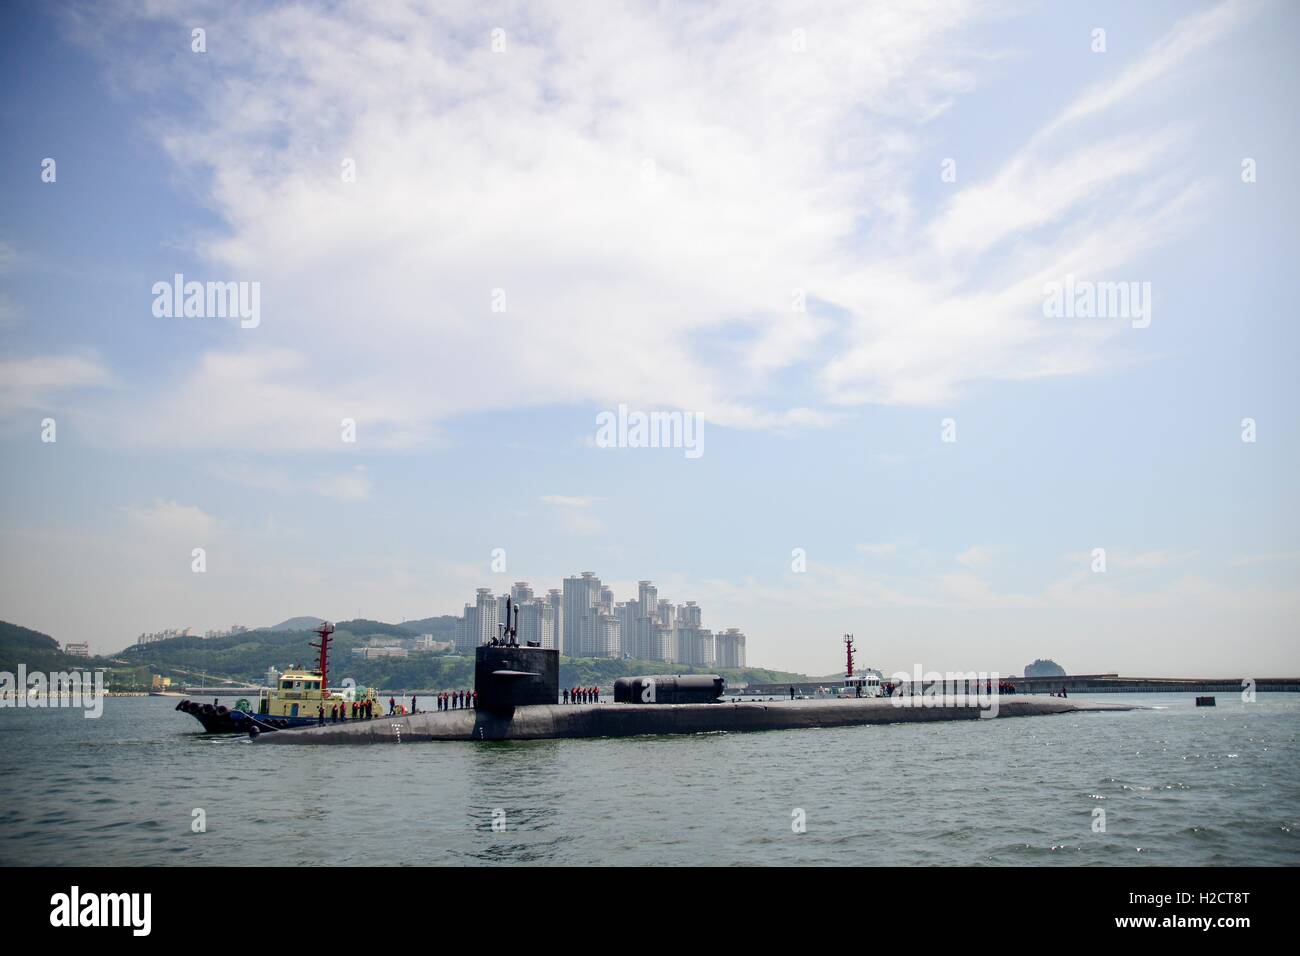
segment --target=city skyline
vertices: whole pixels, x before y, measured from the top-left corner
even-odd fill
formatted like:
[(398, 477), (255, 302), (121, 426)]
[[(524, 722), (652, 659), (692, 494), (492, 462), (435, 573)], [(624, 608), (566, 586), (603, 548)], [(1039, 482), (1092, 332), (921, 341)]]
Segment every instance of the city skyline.
[[(586, 658), (631, 658), (671, 662), (695, 666), (746, 667), (746, 638), (739, 626), (715, 630), (703, 627), (703, 609), (692, 599), (678, 605), (658, 596), (658, 590), (649, 579), (637, 581), (637, 598), (616, 603), (612, 589), (603, 586), (593, 571), (563, 579), (564, 589), (548, 589), (546, 596), (536, 596), (529, 581), (514, 581), (506, 591), (496, 595), (490, 587), (475, 588), (475, 600), (464, 604), (461, 614), (438, 614), (381, 623), (400, 624), (437, 616), (456, 620), (454, 647), (458, 654), (472, 654), (475, 647), (500, 637), (506, 624), (506, 601), (508, 596), (517, 610), (518, 643), (562, 650), (564, 656)], [(177, 637), (196, 636), (189, 626), (139, 634), (134, 643), (141, 645)], [(250, 628), (237, 624), (225, 629), (206, 629), (203, 640), (249, 633)], [(251, 629), (266, 630), (283, 626), (284, 621)]]

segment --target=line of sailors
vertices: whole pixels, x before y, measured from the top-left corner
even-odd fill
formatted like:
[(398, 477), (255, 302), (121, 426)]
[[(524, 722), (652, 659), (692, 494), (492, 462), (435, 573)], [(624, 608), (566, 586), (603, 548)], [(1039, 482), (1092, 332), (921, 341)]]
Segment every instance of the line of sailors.
[[(439, 693), (436, 698), (439, 711), (473, 708), (477, 707), (478, 693), (472, 690), (457, 690)], [(576, 687), (562, 689), (563, 704), (575, 704), (598, 703), (600, 694), (598, 687)], [(335, 707), (331, 713), (330, 722), (348, 718), (341, 714), (340, 707)], [(366, 701), (362, 708), (364, 719), (368, 719), (372, 716), (370, 702)], [(390, 698), (390, 715), (397, 712), (396, 699)], [(411, 706), (411, 713), (417, 712), (415, 696)], [(357, 719), (357, 704), (353, 703), (353, 719)]]
[(326, 715), (323, 704), (318, 706), (318, 722), (323, 724), (328, 715), (329, 722), (334, 723), (342, 721), (363, 719), (364, 720), (373, 719), (373, 700), (367, 699), (363, 701), (339, 701), (332, 703), (329, 713)]
[(449, 692), (442, 692), (437, 697), (438, 707), (440, 711), (455, 709), (477, 708), (477, 692), (472, 690), (457, 690)]

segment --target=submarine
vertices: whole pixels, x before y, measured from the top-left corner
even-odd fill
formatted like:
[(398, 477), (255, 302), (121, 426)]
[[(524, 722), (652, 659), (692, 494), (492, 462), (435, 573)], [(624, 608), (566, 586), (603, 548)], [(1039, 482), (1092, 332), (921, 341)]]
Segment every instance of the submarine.
[[(559, 704), (559, 650), (517, 641), (518, 610), (507, 597), (506, 618), (498, 637), (476, 648), (475, 683), (478, 705), (471, 709), (376, 716), (373, 720), (331, 723), (267, 734), (255, 725), (248, 730), (253, 741), (280, 744), (353, 744), (425, 741), (499, 741), (748, 732), (945, 720), (977, 720), (991, 713), (976, 705), (976, 697), (952, 696), (919, 704), (917, 698), (839, 697), (829, 699), (745, 701), (725, 698), (726, 680), (719, 675), (649, 675), (616, 679), (613, 703)], [(1019, 696), (998, 699), (992, 717), (1036, 716), (1091, 711), (1120, 711), (1138, 709), (1129, 705)]]

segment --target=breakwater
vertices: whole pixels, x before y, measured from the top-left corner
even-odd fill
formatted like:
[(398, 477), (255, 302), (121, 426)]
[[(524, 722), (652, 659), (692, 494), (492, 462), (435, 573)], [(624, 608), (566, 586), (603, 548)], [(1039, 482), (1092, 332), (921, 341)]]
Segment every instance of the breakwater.
[[(1177, 693), (1200, 694), (1209, 693), (1238, 694), (1249, 688), (1261, 693), (1300, 693), (1300, 677), (1286, 678), (1199, 678), (1125, 677), (1115, 674), (1101, 674), (1029, 678), (1008, 675), (999, 679), (1014, 685), (1016, 695), (1057, 693), (1063, 689), (1072, 694), (1121, 693)], [(842, 678), (775, 684), (753, 684), (731, 691), (742, 695), (788, 697), (792, 686), (797, 693), (811, 696), (819, 691), (838, 686)], [(965, 693), (969, 685), (980, 684), (982, 680), (958, 683), (956, 692)], [(903, 685), (903, 694), (911, 692), (911, 681)], [(928, 685), (922, 683), (916, 686), (916, 692), (921, 693)]]

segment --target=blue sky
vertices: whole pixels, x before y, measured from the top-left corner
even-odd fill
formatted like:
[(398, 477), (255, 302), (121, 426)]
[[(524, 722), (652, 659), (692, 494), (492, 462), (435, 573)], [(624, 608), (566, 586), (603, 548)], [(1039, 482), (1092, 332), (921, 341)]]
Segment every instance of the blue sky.
[[(699, 600), (708, 627), (744, 629), (751, 663), (827, 674), (839, 666), (838, 634), (851, 630), (875, 667), (1017, 671), (1039, 655), (1077, 672), (1295, 675), (1297, 667), (1296, 328), (1293, 312), (1298, 11), (1288, 3), (1095, 5), (950, 3), (619, 7), (598, 15), (561, 5), (204, 5), (5, 6), (0, 64), (0, 444), (4, 457), (0, 616), (106, 652), (148, 629), (268, 624), (298, 613), (391, 620), (456, 612), (477, 586), (558, 587), (562, 576), (593, 569), (624, 599), (647, 577), (674, 601)], [(190, 279), (261, 283), (261, 323), (153, 316), (151, 286), (180, 272)], [(705, 450), (595, 447), (597, 414), (621, 405), (702, 415)], [(1152, 319), (1044, 317), (1043, 285), (1069, 273), (1084, 280), (1151, 283)], [(357, 419), (357, 442), (339, 441), (343, 417)], [(192, 548), (206, 549), (207, 572), (191, 572)], [(41, 182), (43, 158), (57, 160), (57, 181)], [(40, 441), (44, 418), (57, 421), (57, 442)], [(1092, 572), (1092, 549), (1106, 548), (1106, 572)], [(192, 28), (206, 30), (206, 53), (191, 50)], [(1257, 441), (1240, 440), (1244, 417), (1257, 421)], [(506, 549), (506, 571), (490, 569), (492, 549)], [(956, 421), (957, 441), (940, 441), (944, 418)], [(492, 290), (505, 290), (506, 312), (490, 311)]]

